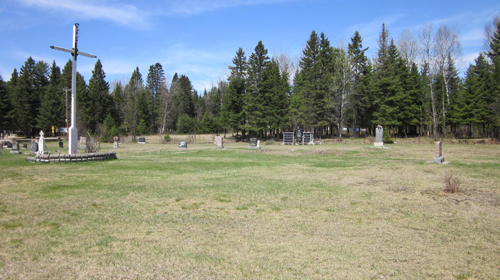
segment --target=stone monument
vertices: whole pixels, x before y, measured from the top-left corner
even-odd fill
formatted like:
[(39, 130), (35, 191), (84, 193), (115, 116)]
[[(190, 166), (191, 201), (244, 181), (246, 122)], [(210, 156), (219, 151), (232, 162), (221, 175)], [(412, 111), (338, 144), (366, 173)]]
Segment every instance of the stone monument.
[(114, 136), (113, 139), (113, 148), (119, 148), (119, 138), (118, 136)]
[(38, 143), (38, 154), (44, 154), (45, 152), (45, 142), (43, 130), (41, 130), (39, 134), (40, 134), (40, 137)]
[(283, 132), (283, 145), (293, 145), (294, 143), (294, 133), (292, 132)]
[(223, 137), (221, 136), (215, 136), (215, 140), (216, 148), (224, 148), (223, 143)]
[(38, 150), (38, 143), (36, 141), (32, 141), (30, 145), (30, 149), (31, 153), (35, 153), (36, 154)]
[(255, 138), (250, 138), (250, 144), (248, 148), (249, 149), (261, 149), (260, 145), (260, 141)]
[(304, 132), (303, 135), (303, 144), (314, 145), (314, 133), (312, 132)]
[(383, 127), (380, 125), (378, 125), (376, 129), (376, 139), (374, 143), (374, 147), (382, 147), (384, 146), (383, 139)]
[(139, 138), (139, 139), (138, 143), (141, 144), (145, 144), (146, 143), (146, 139), (144, 138)]
[(187, 149), (187, 142), (181, 141), (180, 143), (179, 141), (178, 148), (182, 148)]
[(301, 127), (299, 127), (296, 132), (296, 144), (301, 144), (302, 142), (302, 130), (299, 128)]
[(435, 156), (433, 160), (433, 163), (442, 164), (444, 160), (444, 156), (442, 156), (442, 142), (438, 141), (437, 143), (436, 141), (436, 152)]

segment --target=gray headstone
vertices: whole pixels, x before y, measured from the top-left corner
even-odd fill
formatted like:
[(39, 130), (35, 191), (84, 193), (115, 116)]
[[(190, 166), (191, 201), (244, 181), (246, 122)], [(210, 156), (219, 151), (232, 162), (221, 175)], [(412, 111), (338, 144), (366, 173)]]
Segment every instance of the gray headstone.
[(382, 147), (383, 145), (383, 127), (380, 125), (378, 125), (376, 129), (376, 139), (374, 145), (374, 146), (378, 147)]
[(217, 148), (224, 148), (223, 145), (223, 137), (221, 136), (215, 136), (216, 149)]
[(31, 142), (30, 147), (30, 151), (34, 153), (36, 153), (38, 150), (38, 144), (35, 142)]
[(0, 149), (3, 149), (3, 143), (0, 143)]
[(179, 142), (178, 148), (186, 148), (187, 150), (187, 142), (181, 141), (183, 142)]
[(20, 149), (19, 148), (19, 144), (20, 143), (16, 142), (12, 144), (12, 150), (15, 151), (19, 151)]
[(257, 140), (257, 138), (250, 138), (250, 144), (248, 148), (251, 149), (261, 149), (260, 145), (260, 141)]
[(139, 138), (139, 139), (138, 143), (141, 144), (145, 144), (146, 143), (146, 139), (144, 138)]

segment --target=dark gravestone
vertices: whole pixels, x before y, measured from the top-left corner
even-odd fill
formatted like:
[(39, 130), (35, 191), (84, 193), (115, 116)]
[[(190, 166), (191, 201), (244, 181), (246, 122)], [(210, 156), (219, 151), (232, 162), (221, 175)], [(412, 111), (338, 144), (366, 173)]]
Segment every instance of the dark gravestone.
[(63, 140), (61, 139), (59, 139), (59, 148), (64, 148), (63, 144)]
[(0, 149), (3, 149), (3, 143), (0, 143)]
[(145, 144), (146, 143), (146, 139), (144, 138), (139, 138), (139, 142), (137, 143), (141, 144)]
[(12, 143), (10, 142), (6, 142), (7, 148), (12, 149)]
[(283, 144), (286, 145), (293, 145), (294, 143), (294, 133), (292, 132), (283, 132)]
[(296, 137), (297, 139), (296, 138), (297, 143), (302, 143), (302, 131), (299, 127), (296, 132)]
[(27, 143), (23, 143), (23, 149), (27, 149)]
[(250, 144), (248, 148), (251, 149), (261, 149), (260, 145), (260, 141), (257, 140), (257, 138), (250, 138)]
[(12, 144), (12, 151), (9, 153), (14, 154), (20, 154), (22, 153), (19, 148), (19, 144), (20, 143), (16, 142)]
[(187, 142), (181, 141), (183, 142), (179, 142), (178, 147), (179, 148), (183, 148), (187, 149)]

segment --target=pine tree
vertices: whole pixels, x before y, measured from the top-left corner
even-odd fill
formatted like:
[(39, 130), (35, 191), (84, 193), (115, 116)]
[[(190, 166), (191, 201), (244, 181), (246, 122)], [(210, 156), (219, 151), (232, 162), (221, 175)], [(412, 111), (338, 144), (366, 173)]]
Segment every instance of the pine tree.
[(83, 95), (77, 92), (78, 104), (81, 110), (81, 118), (85, 126), (90, 133), (97, 133), (97, 124), (102, 124), (107, 115), (111, 113), (112, 106), (112, 100), (109, 94), (109, 83), (104, 80), (106, 76), (100, 61), (98, 59), (92, 72), (92, 76), (89, 81), (87, 95)]
[(243, 129), (247, 130), (257, 132), (263, 137), (263, 133), (266, 128), (264, 118), (265, 120), (265, 105), (264, 101), (265, 91), (266, 70), (270, 63), (269, 58), (267, 55), (268, 51), (265, 48), (261, 41), (259, 41), (249, 59), (247, 68), (248, 74), (247, 85), (244, 100), (243, 110), (244, 110), (247, 122)]
[(493, 83), (492, 88), (489, 107), (493, 114), (492, 117), (492, 122), (495, 127), (495, 132), (497, 138), (500, 135), (498, 129), (500, 126), (500, 20), (497, 20), (496, 23), (495, 30), (489, 39), (490, 45), (490, 49), (487, 54), (490, 59), (492, 63), (492, 79)]
[(487, 62), (483, 54), (480, 54), (478, 58), (475, 61), (475, 65), (470, 65), (467, 71), (464, 85), (465, 89), (460, 102), (460, 117), (461, 123), (469, 125), (469, 137), (472, 137), (472, 131), (473, 125), (481, 125), (484, 133), (485, 126), (491, 113), (488, 107), (487, 100), (488, 93), (492, 91), (491, 67)]
[(233, 66), (229, 66), (229, 70), (231, 71), (230, 75), (228, 78), (229, 81), (235, 77), (239, 77), (245, 79), (247, 74), (247, 63), (245, 53), (241, 47), (240, 47), (236, 53), (236, 54), (232, 61), (233, 62)]
[(300, 71), (295, 77), (294, 98), (292, 113), (293, 111), (296, 115), (293, 117), (296, 119), (297, 125), (302, 126), (303, 130), (306, 127), (316, 127), (319, 122), (315, 106), (315, 105), (322, 100), (317, 100), (317, 97), (322, 95), (320, 82), (321, 80), (320, 47), (320, 41), (316, 32), (313, 30), (302, 53), (301, 59), (299, 63)]
[(38, 127), (45, 131), (50, 131), (52, 126), (58, 128), (65, 125), (65, 100), (63, 100), (60, 86), (61, 82), (61, 75), (60, 68), (53, 61), (50, 72), (51, 72), (48, 86), (45, 94), (41, 101), (41, 105), (38, 116)]
[(31, 57), (29, 57), (20, 71), (20, 75), (12, 98), (13, 106), (15, 109), (15, 118), (20, 129), (24, 131), (27, 135), (29, 137), (36, 134), (36, 119), (40, 102), (38, 91), (36, 87), (35, 76), (36, 75), (35, 62)]
[(223, 107), (222, 114), (223, 122), (230, 128), (238, 133), (239, 129), (243, 128), (246, 122), (246, 118), (243, 109), (243, 99), (245, 95), (246, 88), (245, 87), (245, 83), (247, 71), (247, 65), (245, 53), (240, 47), (233, 59), (233, 66), (230, 66), (231, 73), (228, 78), (229, 82), (227, 91), (223, 98)]
[(8, 113), (10, 110), (10, 100), (7, 88), (7, 85), (3, 80), (2, 76), (0, 74), (0, 133), (1, 133), (8, 128)]
[(155, 64), (150, 66), (147, 78), (147, 83), (146, 88), (149, 94), (149, 106), (151, 110), (150, 114), (152, 122), (152, 126), (151, 130), (157, 132), (162, 122), (160, 104), (162, 94), (166, 89), (166, 80), (162, 66), (159, 62)]
[(407, 68), (404, 62), (402, 63), (397, 49), (392, 38), (389, 43), (389, 33), (384, 24), (381, 32), (379, 36), (379, 45), (378, 56), (376, 60), (375, 83), (375, 96), (374, 100), (376, 108), (373, 114), (373, 120), (374, 124), (383, 126), (396, 127), (401, 125), (402, 113), (399, 106), (403, 91), (401, 74), (407, 74)]
[(357, 30), (351, 39), (351, 41), (348, 46), (348, 51), (352, 67), (353, 75), (353, 84), (351, 98), (349, 101), (351, 114), (352, 114), (351, 120), (353, 128), (355, 129), (359, 126), (369, 127), (369, 115), (371, 114), (369, 109), (370, 103), (365, 103), (364, 100), (369, 98), (369, 82), (368, 80), (370, 68), (369, 62), (365, 54), (368, 48), (363, 48), (362, 39), (358, 31)]

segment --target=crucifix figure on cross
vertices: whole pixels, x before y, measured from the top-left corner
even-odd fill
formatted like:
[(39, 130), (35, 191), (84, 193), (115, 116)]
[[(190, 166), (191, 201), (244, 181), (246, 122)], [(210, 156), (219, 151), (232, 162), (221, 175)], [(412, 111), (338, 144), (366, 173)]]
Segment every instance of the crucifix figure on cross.
[(71, 102), (71, 125), (69, 129), (69, 133), (68, 154), (74, 154), (78, 153), (78, 145), (77, 141), (78, 137), (78, 132), (76, 126), (76, 68), (77, 56), (80, 55), (92, 58), (96, 58), (97, 56), (79, 51), (77, 47), (78, 35), (78, 28), (79, 24), (75, 23), (73, 30), (73, 49), (68, 49), (55, 46), (50, 46), (50, 48), (61, 51), (70, 53), (72, 56), (72, 79)]

